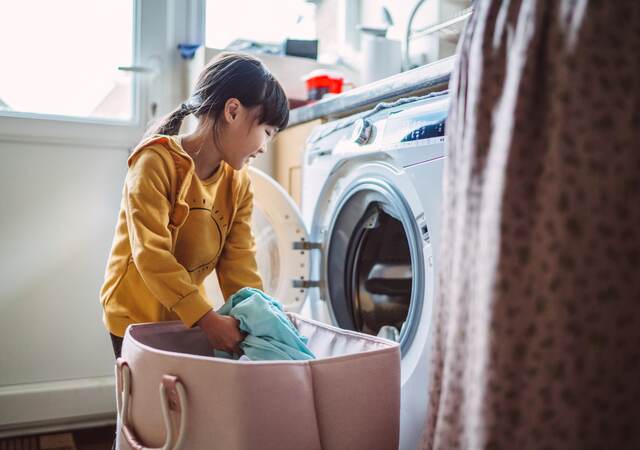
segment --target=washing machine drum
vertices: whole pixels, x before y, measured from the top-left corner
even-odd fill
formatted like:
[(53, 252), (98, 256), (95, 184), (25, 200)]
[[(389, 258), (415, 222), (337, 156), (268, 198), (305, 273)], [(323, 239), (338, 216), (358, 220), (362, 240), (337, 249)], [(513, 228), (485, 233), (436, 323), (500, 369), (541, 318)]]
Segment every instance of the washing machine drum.
[[(282, 301), (287, 310), (297, 312), (301, 310), (309, 287), (320, 288), (320, 298), (313, 296), (312, 301), (323, 299), (328, 302), (334, 324), (342, 328), (380, 336), (400, 342), (403, 352), (409, 346), (419, 326), (426, 286), (423, 240), (428, 238), (428, 234), (420, 229), (415, 218), (421, 212), (412, 210), (404, 196), (392, 185), (382, 180), (366, 177), (353, 184), (341, 198), (333, 212), (325, 212), (331, 224), (320, 249), (313, 246), (319, 244), (310, 240), (297, 206), (279, 184), (261, 171), (251, 168), (249, 172), (253, 182), (255, 197), (253, 216), (253, 230), (256, 237), (256, 258), (266, 292)], [(308, 250), (321, 250), (320, 280), (310, 280), (312, 258)]]
[(409, 314), (412, 296), (412, 262), (409, 240), (401, 219), (387, 197), (376, 191), (363, 190), (351, 196), (343, 205), (335, 220), (329, 240), (326, 269), (327, 286), (334, 317), (340, 327), (375, 335), (379, 334), (397, 341)]

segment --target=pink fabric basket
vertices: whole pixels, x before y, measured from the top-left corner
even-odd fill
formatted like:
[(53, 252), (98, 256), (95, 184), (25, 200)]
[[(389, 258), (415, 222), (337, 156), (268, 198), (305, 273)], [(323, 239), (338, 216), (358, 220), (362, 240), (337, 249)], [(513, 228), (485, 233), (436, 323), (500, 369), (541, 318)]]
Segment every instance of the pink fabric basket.
[(116, 365), (118, 412), (117, 449), (219, 450), (390, 450), (398, 448), (400, 399), (400, 345), (384, 339), (344, 330), (288, 313), (291, 320), (301, 333), (309, 338), (309, 347), (318, 358), (310, 361), (238, 361), (215, 358), (203, 333), (197, 328), (187, 329), (179, 322), (132, 325), (126, 330), (121, 357)]

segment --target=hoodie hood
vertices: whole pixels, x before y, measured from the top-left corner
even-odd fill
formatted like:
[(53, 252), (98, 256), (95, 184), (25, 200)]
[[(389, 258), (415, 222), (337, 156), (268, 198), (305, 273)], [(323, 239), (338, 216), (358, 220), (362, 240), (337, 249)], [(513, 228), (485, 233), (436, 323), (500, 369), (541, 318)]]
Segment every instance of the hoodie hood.
[(140, 153), (140, 152), (153, 145), (160, 145), (162, 146), (171, 152), (172, 158), (177, 160), (182, 167), (183, 165), (186, 169), (190, 168), (194, 169), (194, 163), (191, 157), (187, 154), (179, 143), (177, 136), (159, 135), (153, 135), (139, 143), (134, 149), (128, 159), (128, 166), (130, 167), (132, 163), (136, 160)]
[(187, 189), (195, 172), (195, 165), (192, 159), (184, 150), (180, 144), (176, 136), (160, 135), (153, 135), (143, 141), (135, 147), (128, 159), (129, 168), (138, 158), (143, 151), (154, 151), (164, 158), (167, 163), (167, 167), (171, 167), (174, 171), (171, 175), (173, 196), (170, 200), (173, 204), (173, 211), (171, 217), (171, 226), (180, 227), (185, 221), (189, 211), (189, 207), (185, 199)]

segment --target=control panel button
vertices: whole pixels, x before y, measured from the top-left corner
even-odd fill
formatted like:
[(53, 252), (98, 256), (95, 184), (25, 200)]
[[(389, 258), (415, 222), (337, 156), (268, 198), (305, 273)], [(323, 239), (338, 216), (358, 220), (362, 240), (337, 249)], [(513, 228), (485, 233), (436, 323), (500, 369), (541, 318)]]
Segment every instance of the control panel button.
[(352, 141), (360, 145), (364, 145), (368, 143), (371, 137), (373, 129), (373, 124), (369, 120), (365, 119), (358, 119), (354, 124), (353, 128), (352, 137)]

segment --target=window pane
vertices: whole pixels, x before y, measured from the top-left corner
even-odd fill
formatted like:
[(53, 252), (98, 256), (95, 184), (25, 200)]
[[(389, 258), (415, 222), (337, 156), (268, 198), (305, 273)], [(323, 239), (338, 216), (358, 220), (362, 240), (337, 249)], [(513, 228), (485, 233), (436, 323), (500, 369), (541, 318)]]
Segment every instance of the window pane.
[(207, 0), (206, 7), (206, 47), (223, 49), (237, 39), (241, 39), (265, 43), (282, 43), (286, 38), (303, 39), (316, 39), (315, 14), (315, 5), (303, 0), (277, 0), (273, 1), (255, 0)]
[(132, 118), (133, 77), (125, 72), (118, 71), (117, 67), (131, 65), (133, 61), (133, 0), (24, 0), (18, 1), (0, 0), (0, 57), (2, 61), (0, 73), (0, 110), (99, 118), (128, 120)]

